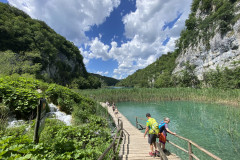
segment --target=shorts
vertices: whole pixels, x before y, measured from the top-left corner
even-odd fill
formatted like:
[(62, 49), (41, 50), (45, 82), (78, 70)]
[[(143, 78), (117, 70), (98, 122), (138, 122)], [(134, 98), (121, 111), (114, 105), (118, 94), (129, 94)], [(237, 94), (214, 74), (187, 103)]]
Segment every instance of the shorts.
[(157, 138), (156, 134), (148, 134), (148, 143), (151, 144), (155, 142), (156, 142), (156, 136)]
[(166, 136), (162, 133), (164, 132), (160, 133), (159, 134), (159, 142), (163, 144), (167, 143), (166, 142)]

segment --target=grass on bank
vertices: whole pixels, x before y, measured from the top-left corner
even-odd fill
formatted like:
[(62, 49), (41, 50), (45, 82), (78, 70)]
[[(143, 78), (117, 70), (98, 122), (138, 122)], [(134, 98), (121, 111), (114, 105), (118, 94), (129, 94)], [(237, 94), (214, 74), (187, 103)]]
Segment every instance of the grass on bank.
[(130, 89), (109, 89), (87, 90), (76, 90), (76, 92), (81, 92), (82, 95), (92, 98), (98, 101), (104, 101), (114, 102), (135, 101), (139, 102), (162, 101), (177, 101), (175, 100), (197, 101), (211, 103), (227, 104), (228, 105), (239, 106), (240, 104), (240, 90), (236, 89), (229, 89), (229, 90), (209, 88), (202, 89), (186, 88), (162, 88), (158, 89), (154, 88), (134, 88)]

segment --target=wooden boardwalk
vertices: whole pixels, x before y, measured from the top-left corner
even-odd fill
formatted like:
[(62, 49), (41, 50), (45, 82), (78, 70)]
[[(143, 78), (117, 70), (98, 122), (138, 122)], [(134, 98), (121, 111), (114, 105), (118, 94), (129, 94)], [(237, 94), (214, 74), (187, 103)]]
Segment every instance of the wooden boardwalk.
[[(151, 157), (149, 154), (150, 150), (150, 146), (147, 141), (148, 140), (147, 135), (144, 139), (144, 134), (129, 122), (128, 119), (119, 112), (118, 113), (116, 117), (114, 113), (113, 112), (112, 107), (106, 107), (108, 106), (104, 103), (101, 103), (102, 106), (107, 108), (108, 110), (108, 112), (112, 117), (116, 125), (118, 124), (118, 118), (122, 120), (123, 124), (124, 134), (126, 135), (122, 142), (119, 154), (119, 159), (133, 160), (156, 159), (160, 159), (160, 157)], [(180, 160), (180, 158), (174, 154), (170, 153), (167, 157), (170, 160)]]

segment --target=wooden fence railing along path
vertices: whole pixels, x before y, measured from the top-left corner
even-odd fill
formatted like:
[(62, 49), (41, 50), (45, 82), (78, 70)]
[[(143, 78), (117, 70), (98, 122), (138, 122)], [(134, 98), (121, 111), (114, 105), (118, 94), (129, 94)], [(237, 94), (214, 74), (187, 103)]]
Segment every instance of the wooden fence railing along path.
[[(196, 147), (198, 149), (203, 152), (210, 157), (216, 160), (221, 160), (221, 158), (220, 158), (215, 155), (211, 153), (205, 149), (199, 146), (199, 145), (188, 139), (178, 135), (175, 135), (176, 137), (181, 139), (185, 141), (188, 145), (188, 150), (185, 149), (172, 142), (168, 140), (166, 141), (175, 147), (179, 149), (188, 154), (189, 158), (189, 160), (192, 160), (193, 158), (197, 160), (199, 160), (199, 158), (195, 155), (193, 154), (192, 149), (192, 145)], [(138, 119), (144, 120), (142, 118), (136, 117), (136, 128), (139, 128), (140, 130), (145, 129), (145, 126), (143, 124), (139, 123)]]
[[(149, 155), (150, 147), (147, 141), (147, 136), (144, 140), (144, 133), (143, 133), (129, 122), (128, 119), (119, 112), (118, 112), (117, 116), (113, 113), (112, 107), (108, 107), (105, 103), (101, 103), (102, 106), (107, 108), (109, 114), (110, 114), (114, 121), (118, 129), (117, 130), (118, 133), (114, 134), (117, 135), (121, 135), (121, 131), (120, 133), (119, 130), (122, 130), (122, 142), (120, 146), (120, 150), (118, 155), (115, 155), (117, 148), (116, 144), (116, 140), (120, 140), (115, 136), (114, 141), (105, 151), (99, 158), (99, 160), (103, 159), (105, 157), (110, 155), (106, 154), (115, 147), (112, 159), (125, 159), (129, 160), (140, 159), (138, 160), (151, 159), (151, 160), (154, 158)], [(167, 157), (160, 149), (160, 151), (163, 155), (162, 154), (162, 159), (167, 160), (167, 159), (172, 160), (180, 160), (180, 158), (174, 154), (170, 153)], [(156, 157), (153, 159), (161, 159), (160, 157)], [(116, 156), (118, 157), (113, 157)]]

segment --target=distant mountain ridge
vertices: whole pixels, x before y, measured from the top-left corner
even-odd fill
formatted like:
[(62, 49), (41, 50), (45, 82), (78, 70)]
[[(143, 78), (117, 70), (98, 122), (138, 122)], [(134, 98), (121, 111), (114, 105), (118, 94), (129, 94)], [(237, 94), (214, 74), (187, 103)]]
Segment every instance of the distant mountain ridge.
[(101, 81), (105, 84), (103, 85), (110, 86), (114, 86), (121, 80), (118, 80), (114, 78), (103, 76), (98, 74), (90, 73), (92, 75), (100, 79), (100, 81)]

